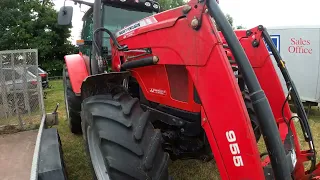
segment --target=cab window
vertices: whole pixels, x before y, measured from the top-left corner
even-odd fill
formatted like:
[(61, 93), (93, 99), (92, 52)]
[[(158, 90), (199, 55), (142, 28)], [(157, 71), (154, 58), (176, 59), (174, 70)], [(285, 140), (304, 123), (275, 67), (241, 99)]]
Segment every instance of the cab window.
[[(86, 14), (83, 20), (83, 26), (81, 34), (82, 39), (86, 41), (92, 41), (93, 37), (93, 18), (92, 9), (90, 12), (90, 9), (87, 16)], [(91, 53), (91, 47), (90, 45), (80, 46), (80, 52), (81, 52), (85, 55), (90, 57)]]

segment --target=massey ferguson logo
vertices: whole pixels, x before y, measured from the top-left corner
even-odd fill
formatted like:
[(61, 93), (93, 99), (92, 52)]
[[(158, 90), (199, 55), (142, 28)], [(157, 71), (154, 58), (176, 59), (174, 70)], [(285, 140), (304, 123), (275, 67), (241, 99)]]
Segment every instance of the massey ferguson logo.
[(166, 95), (166, 90), (157, 89), (151, 88), (150, 88), (149, 92), (152, 93), (163, 95)]
[(140, 22), (137, 23), (132, 25), (127, 28), (124, 29), (118, 32), (119, 37), (120, 36), (126, 33), (127, 32), (129, 32), (135, 29), (140, 27), (140, 25), (141, 27)]
[(147, 26), (151, 24), (153, 24), (159, 22), (154, 18), (156, 17), (151, 16), (149, 17), (148, 17), (132, 24), (128, 26), (121, 30), (120, 30), (116, 33), (116, 37), (123, 36), (121, 35), (129, 34), (133, 35), (135, 30), (142, 27)]

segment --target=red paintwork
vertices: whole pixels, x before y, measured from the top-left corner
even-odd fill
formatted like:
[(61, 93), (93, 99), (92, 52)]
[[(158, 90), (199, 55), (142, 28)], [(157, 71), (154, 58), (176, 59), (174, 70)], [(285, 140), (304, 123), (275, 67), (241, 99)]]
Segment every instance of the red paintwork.
[[(252, 48), (250, 37), (246, 37), (244, 30), (236, 31), (236, 34), (241, 44), (242, 44), (249, 59), (259, 80), (261, 86), (265, 92), (270, 104), (273, 111), (274, 116), (278, 124), (279, 128), (279, 132), (282, 140), (284, 141), (287, 130), (287, 126), (284, 121), (281, 114), (281, 108), (283, 103), (285, 99), (284, 93), (279, 80), (276, 73), (269, 55), (261, 37), (261, 32), (258, 31), (257, 28), (251, 30), (258, 33), (254, 35), (260, 40), (261, 45), (257, 48)], [(296, 152), (298, 161), (295, 170), (295, 176), (298, 180), (304, 177), (304, 169), (303, 162), (309, 161), (307, 158), (307, 152), (300, 150), (300, 145), (298, 139), (299, 138), (295, 138), (295, 147), (298, 151)], [(290, 109), (288, 104), (286, 104), (285, 109), (285, 113), (286, 119), (290, 119), (291, 115)], [(298, 137), (292, 121), (291, 125), (294, 136)], [(225, 42), (224, 38), (223, 40), (224, 44)], [(219, 35), (222, 36), (222, 34)]]
[(81, 93), (81, 88), (80, 90), (83, 81), (89, 74), (87, 70), (85, 62), (83, 58), (80, 54), (73, 54), (71, 55), (67, 55), (63, 58), (65, 58), (66, 66), (68, 68), (68, 72), (70, 80), (71, 85), (73, 90), (76, 95), (80, 95)]
[[(177, 101), (171, 98), (168, 88), (168, 83), (167, 76), (162, 64), (184, 65), (188, 69), (190, 82), (194, 84), (199, 94), (202, 104), (202, 115), (206, 114), (207, 120), (203, 125), (215, 156), (222, 158), (216, 158), (217, 165), (223, 179), (261, 179), (263, 176), (259, 155), (251, 125), (240, 91), (232, 70), (226, 56), (225, 52), (215, 36), (212, 36), (212, 22), (207, 15), (203, 15), (202, 27), (198, 32), (189, 27), (191, 17), (178, 19), (178, 17), (182, 15), (180, 7), (172, 11), (174, 15), (169, 11), (154, 16), (160, 25), (166, 28), (161, 28), (154, 30), (155, 23), (150, 31), (145, 31), (142, 33), (138, 30), (129, 38), (119, 37), (120, 43), (128, 45), (130, 49), (151, 47), (154, 55), (158, 56), (160, 60), (157, 66), (139, 68), (132, 70), (132, 75), (137, 78), (143, 90), (146, 94), (147, 99), (181, 109), (188, 110), (196, 108), (197, 112), (201, 110), (200, 106), (192, 101), (187, 103)], [(230, 151), (230, 147), (227, 141), (226, 132), (232, 130), (235, 132), (244, 166), (240, 167), (236, 167), (233, 161), (233, 157)], [(167, 91), (167, 95), (160, 95), (148, 93), (149, 88), (160, 88)], [(164, 23), (172, 24), (165, 19), (167, 15), (171, 19), (175, 15), (177, 20), (174, 26), (163, 26)], [(192, 92), (192, 86), (189, 86), (189, 92)], [(114, 61), (119, 62), (118, 56)], [(124, 53), (124, 59), (126, 59), (126, 54)]]
[[(205, 8), (195, 0), (190, 0), (189, 5), (194, 8), (185, 16), (182, 12), (182, 7), (177, 8), (154, 15), (155, 20), (151, 25), (144, 26), (117, 37), (120, 44), (126, 44), (131, 49), (151, 48), (153, 55), (159, 57), (160, 61), (157, 65), (139, 68), (131, 70), (132, 76), (137, 79), (144, 94), (148, 100), (191, 112), (201, 112), (202, 126), (206, 133), (219, 170), (221, 179), (264, 179), (263, 168), (270, 161), (268, 157), (263, 161), (260, 160), (258, 148), (254, 136), (249, 117), (233, 72), (227, 56), (234, 57), (229, 49), (223, 49), (224, 38), (216, 29), (208, 14), (204, 12)], [(246, 37), (246, 32), (242, 30), (236, 30), (235, 32), (247, 55), (259, 81), (268, 99), (279, 128), (279, 133), (283, 141), (287, 131), (287, 127), (281, 115), (281, 107), (285, 97), (278, 77), (262, 39), (261, 34), (256, 28), (252, 28), (255, 38), (259, 40), (261, 45), (257, 48), (252, 47), (251, 42), (253, 37)], [(188, 85), (179, 91), (187, 91), (188, 100), (184, 102), (174, 99), (171, 94), (166, 65), (178, 65), (185, 66), (188, 72)], [(89, 75), (82, 53), (65, 56), (72, 87), (74, 92), (79, 95), (82, 82)], [(296, 135), (294, 124), (292, 122), (291, 127), (295, 136), (295, 146), (298, 160), (294, 173), (295, 179), (306, 179), (311, 175), (304, 172), (303, 162), (308, 161), (308, 152), (300, 150), (298, 139)], [(122, 63), (132, 56), (144, 52), (119, 52), (113, 46), (112, 51), (112, 71), (119, 71)], [(242, 158), (243, 166), (235, 166), (233, 153), (235, 145), (238, 145), (240, 152), (237, 156)], [(190, 25), (194, 16), (201, 20), (201, 28), (196, 31)], [(201, 104), (194, 103), (193, 90), (194, 85), (200, 97)], [(285, 115), (288, 120), (292, 116), (287, 103), (285, 109)], [(230, 131), (235, 132), (236, 141), (229, 142), (230, 138)], [(320, 163), (312, 174), (320, 176)], [(186, 78), (181, 75), (181, 79)], [(193, 7), (198, 4), (197, 8)]]
[[(204, 8), (199, 5), (191, 10), (187, 15), (183, 17), (182, 7), (167, 11), (154, 15), (157, 22), (134, 30), (118, 37), (119, 44), (126, 44), (131, 49), (151, 48), (152, 54), (160, 59), (158, 65), (132, 69), (132, 74), (138, 81), (147, 99), (156, 102), (188, 111), (201, 112), (202, 124), (208, 138), (222, 179), (264, 179), (262, 167), (269, 162), (269, 157), (262, 163), (260, 159), (258, 149), (251, 126), (250, 120), (237, 83), (226, 54), (232, 56), (229, 51), (225, 51), (222, 46), (224, 39), (222, 35), (218, 33), (208, 14), (204, 12)], [(281, 115), (281, 107), (285, 97), (277, 74), (261, 37), (261, 33), (256, 28), (251, 31), (256, 32), (255, 37), (259, 40), (261, 45), (257, 48), (251, 48), (252, 37), (247, 38), (243, 29), (235, 32), (242, 44), (259, 81), (270, 103), (275, 118), (279, 126), (279, 132), (282, 140), (286, 134), (287, 130)], [(185, 66), (188, 71), (188, 102), (182, 102), (172, 98), (165, 65), (178, 65)], [(306, 177), (302, 164), (306, 159), (306, 153), (300, 150), (297, 135), (294, 141), (298, 159), (294, 175), (298, 180)], [(133, 52), (119, 52), (113, 47), (113, 63), (112, 67), (114, 71), (119, 71), (119, 67)], [(231, 150), (237, 144), (241, 152), (237, 155), (242, 157), (243, 165), (236, 168)], [(201, 27), (197, 32), (189, 25), (194, 17), (201, 18)], [(201, 100), (201, 105), (193, 102), (193, 84), (196, 88)], [(228, 142), (227, 132), (234, 131), (236, 138), (236, 142)], [(285, 115), (288, 120), (292, 116), (287, 103), (285, 109)], [(162, 94), (150, 93), (151, 88), (162, 90)], [(192, 0), (188, 3), (193, 7), (198, 1)], [(296, 134), (293, 122), (291, 127), (295, 136)], [(314, 172), (320, 173), (318, 169)]]
[[(189, 77), (189, 89), (184, 90), (189, 92), (188, 93), (188, 102), (184, 102), (176, 100), (171, 97), (170, 92), (169, 84), (167, 74), (164, 65), (156, 65), (151, 68), (149, 67), (138, 68), (134, 70), (131, 71), (133, 77), (135, 77), (139, 83), (143, 92), (145, 96), (148, 100), (173, 107), (177, 107), (177, 108), (192, 112), (200, 112), (200, 105), (194, 102), (192, 97), (193, 97), (192, 81)], [(157, 89), (165, 90), (166, 94), (164, 95), (157, 94), (150, 92), (152, 88)], [(144, 78), (150, 76), (150, 74), (152, 74), (152, 78)]]

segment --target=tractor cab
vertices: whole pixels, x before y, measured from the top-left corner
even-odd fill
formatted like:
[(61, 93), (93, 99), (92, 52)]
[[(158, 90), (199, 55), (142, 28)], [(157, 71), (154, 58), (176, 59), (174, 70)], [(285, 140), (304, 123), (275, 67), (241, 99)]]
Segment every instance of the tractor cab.
[[(77, 44), (79, 47), (79, 51), (83, 56), (86, 61), (87, 69), (89, 68), (90, 70), (90, 74), (95, 74), (99, 72), (103, 72), (107, 67), (105, 66), (107, 62), (111, 60), (111, 55), (110, 35), (100, 29), (106, 29), (112, 33), (113, 33), (135, 22), (152, 15), (160, 11), (160, 7), (158, 2), (154, 0), (96, 0), (92, 3), (81, 0), (71, 0), (77, 3), (86, 5), (90, 7), (83, 17), (83, 27), (81, 33), (81, 40), (77, 40)], [(73, 6), (64, 6), (59, 10), (58, 21), (58, 25), (70, 25), (72, 20), (73, 12)], [(95, 61), (88, 61), (94, 57)], [(90, 68), (89, 67), (90, 62)]]
[[(102, 6), (100, 16), (101, 26), (109, 30), (113, 33), (115, 33), (119, 30), (135, 22), (159, 12), (159, 5), (156, 1), (134, 0), (102, 0)], [(83, 17), (83, 26), (81, 34), (81, 40), (76, 42), (79, 47), (79, 51), (83, 54), (90, 57), (92, 49), (92, 45), (94, 29), (93, 19), (94, 15), (93, 7), (91, 7), (85, 14)], [(106, 32), (102, 32), (102, 37), (101, 46), (103, 54), (110, 54), (111, 49), (110, 42), (110, 36)]]

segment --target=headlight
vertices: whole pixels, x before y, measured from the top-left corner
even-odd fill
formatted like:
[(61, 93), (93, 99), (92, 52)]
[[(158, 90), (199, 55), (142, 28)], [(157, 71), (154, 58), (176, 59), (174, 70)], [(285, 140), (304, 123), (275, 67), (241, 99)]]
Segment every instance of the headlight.
[(153, 8), (158, 9), (159, 8), (158, 4), (155, 4), (154, 3)]
[(147, 1), (145, 2), (145, 6), (150, 7), (151, 5), (151, 3)]

